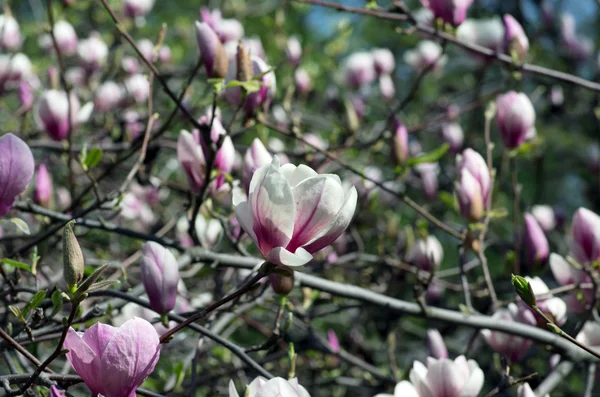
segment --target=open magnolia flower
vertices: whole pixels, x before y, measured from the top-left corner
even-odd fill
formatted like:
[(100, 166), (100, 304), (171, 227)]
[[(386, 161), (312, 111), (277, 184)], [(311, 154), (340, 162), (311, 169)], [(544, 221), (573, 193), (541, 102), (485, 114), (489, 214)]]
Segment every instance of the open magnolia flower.
[(234, 194), (233, 200), (236, 216), (241, 226), (255, 243), (267, 261), (277, 265), (295, 267), (304, 265), (312, 259), (312, 255), (335, 241), (348, 226), (354, 214), (357, 202), (357, 192), (354, 186), (345, 191), (339, 176), (331, 174), (319, 174), (309, 167), (304, 165), (297, 166), (290, 164), (280, 165), (279, 158), (274, 156), (273, 161), (259, 168), (254, 174), (251, 181), (247, 200), (240, 194)]

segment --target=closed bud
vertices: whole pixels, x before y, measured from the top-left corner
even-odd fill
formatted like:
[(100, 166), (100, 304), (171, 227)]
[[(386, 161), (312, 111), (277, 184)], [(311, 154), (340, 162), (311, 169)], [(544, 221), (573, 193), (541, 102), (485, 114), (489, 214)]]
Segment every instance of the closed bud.
[(528, 280), (523, 277), (512, 274), (511, 281), (513, 286), (516, 292), (521, 298), (528, 306), (536, 306), (536, 300), (535, 295), (531, 286)]
[(529, 47), (529, 41), (521, 25), (513, 16), (506, 14), (503, 19), (505, 30), (505, 50), (510, 55), (514, 54), (519, 61), (523, 61), (527, 54)]
[(600, 216), (588, 209), (582, 207), (576, 211), (572, 221), (571, 229), (572, 237), (571, 250), (576, 260), (581, 263), (590, 263), (600, 259)]
[(210, 78), (226, 78), (228, 67), (228, 61), (226, 53), (220, 40), (216, 33), (211, 29), (209, 25), (203, 22), (196, 22), (196, 35), (197, 41), (200, 51), (200, 56), (206, 70), (207, 74)]
[(281, 295), (288, 295), (294, 287), (294, 277), (292, 272), (290, 276), (278, 273), (274, 273), (269, 276), (271, 286), (274, 292)]
[(497, 106), (497, 122), (501, 137), (505, 146), (510, 149), (518, 148), (528, 137), (535, 136), (535, 121), (536, 115), (535, 110), (527, 94), (511, 91), (498, 97), (496, 102)]
[(143, 285), (148, 296), (152, 309), (159, 313), (167, 313), (173, 309), (175, 305), (177, 296), (177, 288), (180, 278), (177, 260), (170, 251), (158, 243), (152, 242), (147, 242), (142, 247), (141, 273)]
[(484, 212), (484, 204), (479, 183), (467, 169), (462, 169), (459, 180), (455, 184), (455, 190), (459, 205), (461, 215), (469, 222), (476, 222), (480, 220)]
[(399, 121), (400, 120), (394, 119), (394, 127), (393, 146), (394, 154), (398, 163), (403, 164), (408, 157), (408, 132), (404, 124)]
[(41, 164), (38, 169), (35, 183), (34, 198), (34, 202), (44, 207), (49, 208), (52, 198), (53, 190), (53, 186), (52, 179), (45, 165)]
[(285, 52), (286, 57), (289, 62), (294, 66), (298, 65), (302, 56), (302, 48), (301, 44), (299, 40), (296, 36), (291, 36), (293, 37), (288, 38), (286, 45)]
[(532, 214), (525, 214), (525, 226), (524, 241), (528, 262), (533, 265), (542, 263), (546, 261), (549, 255), (549, 243), (540, 225)]
[(248, 53), (245, 49), (242, 41), (239, 41), (237, 49), (236, 62), (237, 60), (237, 68), (236, 79), (239, 81), (248, 81), (252, 79), (253, 75), (253, 69), (252, 62)]
[(444, 359), (448, 358), (448, 352), (442, 336), (437, 329), (429, 329), (427, 332), (427, 340), (428, 354), (432, 357), (438, 359)]
[(75, 223), (74, 221), (70, 221), (63, 229), (63, 255), (64, 277), (66, 283), (69, 288), (76, 286), (83, 277), (84, 273), (84, 258), (79, 244), (76, 238), (72, 228)]

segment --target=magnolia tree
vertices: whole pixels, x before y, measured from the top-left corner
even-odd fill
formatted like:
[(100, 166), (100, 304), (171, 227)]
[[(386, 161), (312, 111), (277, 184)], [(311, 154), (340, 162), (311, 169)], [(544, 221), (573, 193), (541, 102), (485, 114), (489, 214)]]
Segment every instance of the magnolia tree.
[(436, 397), (594, 395), (600, 349), (600, 197), (600, 158), (597, 103), (600, 84), (594, 82), (594, 44), (581, 24), (599, 6), (590, 0), (574, 16), (553, 1), (516, 2), (459, 0), (328, 2), (318, 0), (209, 2), (134, 0), (48, 0), (44, 2), (5, 2), (0, 21), (0, 309), (0, 380), (5, 395), (78, 396), (239, 396), (260, 397), (353, 396)]

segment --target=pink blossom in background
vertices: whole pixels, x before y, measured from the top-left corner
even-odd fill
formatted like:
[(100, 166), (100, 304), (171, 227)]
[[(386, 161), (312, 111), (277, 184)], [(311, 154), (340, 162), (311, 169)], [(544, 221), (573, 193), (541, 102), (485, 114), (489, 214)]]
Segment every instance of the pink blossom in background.
[(0, 136), (0, 217), (5, 215), (12, 207), (17, 196), (24, 192), (27, 186), (33, 177), (34, 169), (34, 160), (33, 155), (28, 145), (18, 137), (10, 133)]
[(133, 318), (117, 328), (101, 323), (96, 323), (84, 332), (77, 332), (71, 327), (68, 332), (63, 347), (69, 350), (66, 355), (75, 371), (94, 394), (101, 394), (106, 397), (135, 397), (135, 391), (153, 371), (160, 354), (160, 344), (158, 335), (154, 327), (147, 321), (140, 318)]

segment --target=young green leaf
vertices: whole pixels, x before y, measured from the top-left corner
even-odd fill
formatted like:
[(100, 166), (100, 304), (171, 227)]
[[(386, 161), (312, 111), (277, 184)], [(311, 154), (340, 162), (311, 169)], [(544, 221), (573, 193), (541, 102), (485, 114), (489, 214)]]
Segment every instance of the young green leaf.
[(28, 264), (10, 259), (6, 258), (2, 259), (2, 264), (6, 264), (29, 272), (31, 272), (31, 268)]
[(37, 292), (23, 308), (22, 311), (22, 315), (26, 318), (30, 311), (33, 310), (39, 306), (45, 298), (46, 296), (47, 291), (46, 290), (42, 290)]
[(411, 166), (422, 163), (431, 163), (439, 161), (445, 154), (449, 150), (449, 146), (446, 142), (444, 144), (432, 151), (428, 153), (411, 158), (407, 159), (407, 166)]

